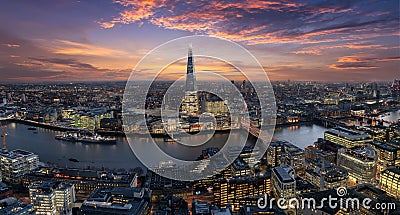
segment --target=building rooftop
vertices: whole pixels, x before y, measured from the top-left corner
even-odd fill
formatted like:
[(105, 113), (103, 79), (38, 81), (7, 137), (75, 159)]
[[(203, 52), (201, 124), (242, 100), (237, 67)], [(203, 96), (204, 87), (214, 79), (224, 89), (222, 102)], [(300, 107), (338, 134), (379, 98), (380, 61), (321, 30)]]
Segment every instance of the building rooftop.
[[(350, 197), (356, 198), (360, 199), (360, 203), (363, 199), (368, 198), (372, 200), (372, 202), (368, 205), (377, 205), (377, 203), (391, 203), (395, 204), (395, 209), (389, 212), (392, 212), (389, 214), (400, 214), (400, 202), (397, 200), (387, 195), (386, 192), (370, 184), (361, 184), (361, 185), (348, 189), (348, 193)], [(370, 207), (372, 208), (368, 210), (372, 210), (375, 214), (381, 214), (381, 210)]]
[[(330, 195), (332, 199), (335, 198), (340, 199), (355, 198), (359, 199), (360, 204), (365, 198), (369, 198), (373, 201), (367, 205), (371, 205), (369, 206), (376, 205), (377, 202), (382, 203), (382, 202), (389, 203), (394, 203), (396, 206), (396, 211), (391, 211), (391, 214), (398, 214), (400, 206), (400, 203), (396, 200), (386, 195), (385, 191), (379, 189), (370, 184), (362, 184), (358, 186), (352, 187), (347, 189), (347, 193), (343, 196), (338, 196), (336, 189), (332, 189), (318, 192), (304, 193), (300, 195), (300, 199), (311, 198), (315, 199), (316, 206), (320, 206), (321, 201), (325, 198), (325, 199)], [(322, 204), (323, 208), (318, 209), (328, 214), (336, 214), (340, 209), (340, 204), (332, 204), (336, 207), (332, 207), (328, 204)], [(374, 209), (371, 207), (373, 214), (381, 214), (380, 210)], [(358, 210), (354, 212), (359, 212)], [(362, 207), (362, 204), (359, 205)]]
[(317, 187), (314, 186), (314, 185), (307, 181), (299, 177), (296, 177), (296, 191), (304, 192), (317, 191)]
[(256, 206), (250, 206), (244, 205), (240, 210), (240, 214), (246, 215), (261, 214), (268, 214), (281, 215), (285, 215), (285, 213), (280, 209), (276, 206), (274, 206), (271, 208), (267, 207), (267, 208), (262, 209)]
[(218, 178), (213, 181), (218, 181), (223, 182), (228, 181), (231, 183), (236, 183), (238, 184), (243, 183), (247, 183), (254, 182), (261, 179), (266, 179), (271, 178), (271, 172), (269, 171), (263, 171), (256, 174), (256, 176), (250, 175), (232, 177), (228, 179), (226, 178)]
[(31, 214), (35, 214), (34, 210), (33, 209), (33, 205), (31, 204), (24, 203), (12, 197), (11, 197), (4, 199), (0, 200), (0, 206), (1, 204), (0, 210), (0, 214), (17, 214), (15, 215), (22, 214), (28, 215)]
[(62, 178), (74, 180), (74, 179), (78, 180), (95, 181), (108, 181), (125, 183), (129, 183), (137, 176), (133, 173), (127, 173), (111, 172), (91, 170), (73, 169), (63, 169), (48, 167), (40, 167), (32, 171), (27, 174), (28, 177), (31, 176), (50, 178)]
[(206, 202), (201, 202), (197, 201), (195, 202), (194, 202), (192, 206), (193, 210), (193, 212), (195, 215), (200, 214), (210, 214), (211, 212), (211, 206), (210, 204)]
[(39, 156), (31, 152), (19, 149), (17, 149), (12, 151), (6, 152), (0, 152), (0, 155), (7, 158), (12, 159), (22, 158), (25, 157), (34, 156), (38, 157)]
[(215, 207), (211, 210), (213, 215), (231, 215), (232, 213), (230, 209), (228, 208), (217, 208)]
[(244, 158), (239, 157), (232, 163), (232, 167), (233, 167), (235, 171), (248, 170), (250, 170), (250, 168), (248, 164), (242, 159)]
[(135, 214), (142, 210), (146, 206), (148, 201), (150, 198), (150, 193), (143, 188), (114, 187), (113, 188), (99, 188), (92, 192), (88, 198), (84, 201), (82, 205), (81, 210), (89, 214), (94, 214), (102, 212), (104, 213), (106, 212), (112, 214)]
[(382, 149), (386, 151), (395, 152), (400, 151), (400, 147), (395, 147), (394, 145), (390, 145), (387, 143), (382, 143), (377, 141), (373, 141), (371, 144), (375, 147), (380, 148), (378, 149)]
[[(328, 190), (317, 192), (306, 193), (300, 194), (300, 200), (306, 198), (310, 199), (311, 198), (315, 199), (315, 207), (319, 207), (322, 206), (322, 207), (318, 209), (326, 213), (327, 214), (336, 214), (340, 209), (340, 208), (339, 204), (333, 205), (334, 207), (329, 206), (329, 204), (321, 204), (322, 199), (327, 198), (329, 195), (330, 197), (339, 199), (339, 195), (338, 197), (337, 192), (335, 189), (332, 189)], [(309, 208), (307, 207), (313, 208), (313, 206), (311, 205), (307, 205), (311, 203), (311, 200), (309, 203), (305, 205), (305, 208)], [(307, 201), (304, 202), (307, 203)]]
[(400, 175), (400, 167), (399, 167), (391, 166), (393, 167), (389, 167), (383, 171), (383, 173), (388, 172), (392, 172), (398, 175)]
[(346, 154), (359, 159), (362, 160), (369, 161), (373, 161), (377, 159), (377, 154), (375, 150), (372, 147), (368, 146), (359, 146), (361, 147), (356, 147), (349, 149), (341, 149), (338, 151), (345, 152), (345, 154)]
[(287, 165), (282, 165), (284, 166), (279, 166), (272, 169), (274, 170), (272, 170), (279, 179), (282, 182), (286, 183), (295, 182), (295, 180), (292, 176), (293, 173), (294, 175), (294, 171), (291, 166)]
[(340, 178), (345, 177), (348, 175), (348, 171), (342, 167), (338, 166), (327, 161), (323, 159), (318, 159), (317, 162), (316, 166), (318, 170), (317, 172), (319, 172), (316, 174), (323, 172), (323, 173), (326, 177), (325, 176), (325, 180), (334, 181), (337, 179), (339, 180)]
[(350, 140), (358, 140), (367, 139), (369, 138), (368, 134), (364, 133), (365, 132), (360, 132), (356, 131), (341, 127), (335, 127), (337, 128), (330, 129), (324, 133), (328, 133), (336, 135)]

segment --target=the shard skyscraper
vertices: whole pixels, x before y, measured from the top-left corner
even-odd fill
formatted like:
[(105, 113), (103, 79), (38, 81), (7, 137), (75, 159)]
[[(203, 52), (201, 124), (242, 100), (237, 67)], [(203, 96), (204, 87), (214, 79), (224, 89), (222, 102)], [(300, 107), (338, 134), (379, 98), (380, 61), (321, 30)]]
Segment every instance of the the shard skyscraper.
[(192, 48), (193, 47), (189, 46), (188, 55), (187, 68), (186, 85), (186, 91), (196, 91), (195, 82), (196, 80), (194, 70), (194, 61), (193, 57)]

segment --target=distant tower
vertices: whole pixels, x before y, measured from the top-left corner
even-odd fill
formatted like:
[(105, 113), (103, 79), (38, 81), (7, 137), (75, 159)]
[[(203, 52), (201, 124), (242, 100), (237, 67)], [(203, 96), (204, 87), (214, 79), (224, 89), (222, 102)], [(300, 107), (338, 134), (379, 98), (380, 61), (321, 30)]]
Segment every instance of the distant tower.
[(7, 152), (6, 139), (6, 134), (7, 136), (6, 131), (6, 126), (2, 126), (1, 124), (0, 130), (1, 128), (1, 133), (3, 148), (3, 152), (5, 153)]
[(195, 82), (196, 80), (194, 70), (194, 61), (192, 52), (192, 48), (193, 47), (189, 46), (188, 55), (187, 68), (186, 85), (186, 91), (195, 91)]
[(25, 102), (27, 101), (26, 96), (25, 94), (22, 94), (22, 102), (26, 103)]
[(400, 80), (395, 79), (392, 84), (391, 89), (393, 99), (397, 100), (400, 99)]
[(9, 91), (6, 95), (7, 102), (10, 103), (12, 102), (12, 96), (10, 92)]
[(192, 52), (192, 48), (193, 47), (189, 46), (188, 57), (187, 65), (186, 86), (186, 91), (181, 106), (181, 112), (186, 115), (197, 116), (202, 113), (201, 112), (201, 102), (195, 85), (196, 81), (194, 70), (194, 61)]

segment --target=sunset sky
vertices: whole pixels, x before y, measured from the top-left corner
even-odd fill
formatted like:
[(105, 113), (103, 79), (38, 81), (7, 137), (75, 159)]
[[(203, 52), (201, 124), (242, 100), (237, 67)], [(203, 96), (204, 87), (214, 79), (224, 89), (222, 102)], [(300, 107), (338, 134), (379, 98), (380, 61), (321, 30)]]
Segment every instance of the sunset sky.
[(235, 41), (247, 48), (261, 63), (271, 80), (332, 81), (382, 81), (400, 78), (400, 6), (398, 0), (386, 1), (331, 1), (327, 0), (305, 1), (250, 1), (154, 0), (136, 1), (132, 0), (66, 1), (43, 0), (31, 1), (2, 1), (0, 9), (0, 82), (85, 81), (118, 80), (126, 80), (138, 61), (150, 50), (163, 43), (182, 36), (199, 35), (217, 36)]

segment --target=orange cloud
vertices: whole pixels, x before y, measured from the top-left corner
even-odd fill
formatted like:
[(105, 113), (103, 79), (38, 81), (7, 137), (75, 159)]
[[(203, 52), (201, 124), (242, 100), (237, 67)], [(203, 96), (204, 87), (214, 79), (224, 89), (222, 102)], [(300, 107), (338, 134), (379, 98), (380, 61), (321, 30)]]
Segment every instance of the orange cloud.
[(321, 55), (321, 50), (316, 48), (311, 48), (309, 49), (304, 49), (292, 52), (292, 53), (297, 54), (315, 55)]
[[(104, 80), (126, 80), (129, 76), (131, 69), (118, 69), (100, 68), (91, 64), (82, 62), (74, 59), (64, 58), (58, 58), (30, 57), (29, 59), (21, 62), (13, 63), (18, 66), (27, 68), (32, 69), (43, 72), (46, 74), (52, 74), (42, 78), (46, 79), (67, 80), (83, 80), (87, 81)], [(35, 80), (34, 74), (32, 77), (22, 77), (17, 79), (24, 80)]]
[(17, 63), (13, 63), (18, 66), (31, 68), (34, 67), (42, 66), (44, 64), (36, 63), (38, 62), (23, 61), (25, 62)]
[(116, 0), (114, 2), (126, 7), (130, 8), (119, 13), (119, 17), (117, 17), (108, 22), (99, 22), (102, 27), (105, 28), (111, 28), (115, 26), (115, 23), (119, 23), (126, 24), (134, 23), (144, 19), (147, 19), (153, 15), (155, 14), (154, 9), (158, 7), (161, 7), (165, 2), (165, 0)]
[(281, 71), (286, 70), (284, 69), (288, 67), (280, 66), (274, 66), (272, 67), (265, 67), (263, 68), (265, 71), (266, 72), (269, 74), (276, 74), (277, 71)]
[(133, 55), (125, 51), (114, 49), (112, 49), (100, 46), (89, 44), (82, 43), (66, 40), (56, 40), (51, 44), (46, 47), (52, 52), (56, 54), (71, 55), (94, 56), (106, 56), (110, 57), (121, 56), (129, 56)]
[(6, 44), (2, 44), (0, 45), (6, 46), (10, 48), (18, 48), (21, 46), (18, 44), (12, 44), (4, 43)]
[(347, 43), (336, 45), (324, 45), (309, 47), (303, 48), (299, 50), (291, 52), (291, 53), (296, 54), (316, 55), (321, 55), (323, 51), (325, 51), (331, 49), (372, 49), (376, 50), (378, 49), (385, 50), (389, 48), (379, 44), (373, 44), (366, 42), (360, 43), (362, 42), (353, 42), (351, 43)]
[(115, 22), (111, 21), (109, 22), (98, 22), (96, 23), (100, 24), (101, 27), (108, 29), (109, 28), (113, 28), (115, 26)]
[(365, 69), (371, 69), (380, 68), (375, 64), (381, 62), (396, 61), (400, 60), (400, 57), (390, 57), (376, 58), (360, 56), (343, 56), (345, 57), (341, 57), (337, 60), (337, 64), (332, 64), (327, 67), (331, 69), (342, 70), (346, 70)]
[[(208, 4), (204, 4), (201, 9), (191, 11), (187, 13), (176, 14), (173, 7), (170, 9), (165, 9), (169, 12), (168, 15), (161, 15), (155, 16), (157, 11), (161, 8), (168, 5), (173, 5), (172, 2), (167, 3), (167, 0), (148, 0), (144, 1), (128, 0), (123, 0), (114, 2), (126, 7), (126, 9), (119, 13), (119, 16), (107, 22), (98, 22), (104, 28), (110, 28), (114, 27), (116, 23), (126, 24), (135, 23), (148, 19), (150, 23), (168, 29), (175, 29), (189, 31), (201, 31), (209, 33), (218, 32), (221, 27), (219, 25), (226, 21), (230, 21), (229, 17), (241, 18), (243, 15), (235, 11), (225, 10), (228, 9), (242, 9), (252, 14), (255, 10), (265, 10), (269, 9), (279, 11), (283, 8), (287, 8), (299, 6), (301, 4), (291, 3), (287, 3), (276, 1), (248, 0), (244, 2), (234, 3), (208, 2)], [(251, 27), (248, 31), (252, 31)]]
[(331, 69), (342, 70), (352, 70), (369, 69), (375, 69), (379, 67), (375, 66), (365, 65), (355, 64), (332, 64), (327, 67)]
[(347, 62), (345, 63), (350, 62), (365, 62), (365, 60), (362, 60), (361, 57), (357, 56), (343, 56), (345, 57), (340, 57), (337, 62)]
[[(353, 40), (358, 36), (364, 39), (380, 36), (386, 33), (392, 37), (396, 32), (382, 32), (380, 27), (375, 31), (365, 30), (364, 26), (380, 24), (382, 19), (350, 22), (340, 19), (345, 14), (355, 13), (349, 5), (321, 4), (317, 5), (288, 2), (287, 1), (247, 0), (241, 2), (219, 1), (211, 1), (205, 4), (200, 1), (184, 1), (178, 7), (175, 0), (148, 0), (144, 1), (130, 0), (117, 0), (113, 2), (126, 7), (118, 16), (107, 22), (99, 22), (103, 28), (113, 28), (117, 23), (126, 24), (137, 23), (141, 24), (146, 21), (162, 28), (204, 33), (209, 35), (222, 37), (236, 41), (245, 42), (250, 45), (277, 43), (282, 44), (292, 43), (307, 44), (319, 44), (333, 42), (340, 42)], [(300, 50), (295, 54), (310, 54), (319, 55), (321, 51), (317, 50)], [(342, 23), (333, 22), (334, 18), (330, 18), (324, 23), (324, 16), (337, 17)], [(254, 16), (263, 17), (263, 21), (259, 19), (255, 21)], [(386, 15), (391, 14), (382, 12), (377, 15)], [(355, 46), (347, 48), (364, 48)], [(385, 20), (385, 23), (394, 23), (389, 21)], [(287, 17), (295, 17), (291, 20)], [(320, 25), (321, 21), (325, 24)], [(300, 19), (300, 23), (296, 24)]]

